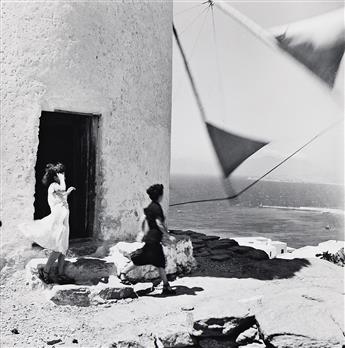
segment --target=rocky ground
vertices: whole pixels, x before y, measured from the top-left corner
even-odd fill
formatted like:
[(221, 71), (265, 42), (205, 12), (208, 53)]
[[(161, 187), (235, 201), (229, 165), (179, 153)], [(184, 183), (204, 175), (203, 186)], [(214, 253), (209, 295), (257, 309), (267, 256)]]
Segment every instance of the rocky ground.
[(194, 251), (198, 266), (192, 273), (171, 282), (177, 292), (175, 296), (162, 296), (159, 289), (151, 293), (143, 290), (148, 286), (137, 284), (134, 288), (139, 298), (130, 294), (129, 298), (114, 297), (81, 306), (60, 305), (48, 300), (51, 296), (51, 290), (31, 290), (26, 283), (25, 269), (14, 272), (9, 268), (4, 269), (1, 288), (1, 347), (44, 347), (48, 346), (83, 347), (208, 347), (245, 347), (249, 348), (270, 347), (292, 348), (297, 347), (342, 347), (344, 336), (344, 279), (343, 268), (324, 260), (315, 259), (269, 260), (264, 252), (238, 246), (232, 241), (202, 235), (189, 231), (188, 235), (192, 238)]

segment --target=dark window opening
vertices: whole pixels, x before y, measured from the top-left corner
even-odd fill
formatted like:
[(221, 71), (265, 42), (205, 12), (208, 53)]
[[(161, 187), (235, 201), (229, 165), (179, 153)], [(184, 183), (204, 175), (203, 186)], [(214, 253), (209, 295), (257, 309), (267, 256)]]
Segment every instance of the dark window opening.
[(83, 238), (91, 237), (93, 233), (93, 228), (95, 209), (95, 188), (96, 166), (96, 151), (99, 117), (96, 115), (88, 115), (64, 112), (47, 112), (43, 111), (40, 120), (39, 137), (39, 141), (35, 171), (36, 179), (34, 209), (34, 219), (40, 219), (50, 214), (50, 210), (47, 200), (47, 187), (43, 186), (42, 181), (46, 164), (49, 163), (61, 162), (65, 164), (66, 168), (66, 187), (74, 186), (77, 189), (68, 197), (70, 212), (70, 239)]

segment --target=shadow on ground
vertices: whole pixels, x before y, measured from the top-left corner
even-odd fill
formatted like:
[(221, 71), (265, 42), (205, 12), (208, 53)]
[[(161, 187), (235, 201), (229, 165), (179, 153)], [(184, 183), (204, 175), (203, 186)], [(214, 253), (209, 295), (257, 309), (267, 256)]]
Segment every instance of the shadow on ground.
[(224, 277), (231, 278), (237, 278), (241, 279), (246, 278), (252, 278), (260, 280), (289, 279), (293, 277), (301, 269), (310, 265), (309, 261), (305, 259), (298, 259), (288, 260), (280, 259), (254, 260), (243, 257), (236, 257), (236, 255), (227, 260), (222, 262), (209, 260), (204, 258), (196, 258), (198, 263), (198, 267), (190, 276)]
[(202, 291), (205, 290), (201, 287), (192, 287), (192, 288), (185, 286), (179, 285), (175, 285), (177, 286), (173, 286), (173, 288), (176, 292), (175, 294), (171, 295), (162, 294), (161, 291), (158, 294), (157, 291), (151, 292), (150, 289), (140, 290), (136, 292), (139, 297), (144, 296), (154, 297), (161, 298), (174, 296), (189, 295), (193, 296), (197, 295), (197, 293)]
[(201, 233), (188, 230), (188, 231), (175, 230), (170, 232), (177, 236), (185, 236), (191, 239), (193, 247), (193, 252), (198, 264), (198, 268), (190, 276), (224, 277), (231, 278), (252, 278), (262, 280), (285, 279), (293, 277), (301, 269), (310, 265), (309, 261), (305, 259), (294, 259), (290, 260), (284, 259), (270, 259), (266, 252), (261, 250), (246, 246), (240, 246), (235, 240), (208, 235)]

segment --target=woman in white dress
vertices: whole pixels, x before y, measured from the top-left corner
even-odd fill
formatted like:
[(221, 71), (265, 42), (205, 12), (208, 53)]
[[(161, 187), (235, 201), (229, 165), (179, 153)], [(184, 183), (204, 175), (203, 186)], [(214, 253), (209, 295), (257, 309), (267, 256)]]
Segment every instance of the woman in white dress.
[(51, 212), (49, 215), (40, 220), (32, 221), (28, 223), (24, 223), (19, 226), (25, 236), (42, 247), (52, 251), (45, 266), (38, 270), (41, 280), (47, 283), (52, 283), (49, 273), (53, 264), (58, 258), (58, 271), (59, 281), (63, 282), (67, 280), (64, 274), (64, 261), (69, 245), (69, 209), (67, 199), (68, 195), (76, 188), (70, 187), (66, 192), (65, 175), (65, 168), (63, 164), (58, 163), (56, 164), (47, 164), (44, 176), (42, 180), (43, 184), (48, 187), (48, 202)]

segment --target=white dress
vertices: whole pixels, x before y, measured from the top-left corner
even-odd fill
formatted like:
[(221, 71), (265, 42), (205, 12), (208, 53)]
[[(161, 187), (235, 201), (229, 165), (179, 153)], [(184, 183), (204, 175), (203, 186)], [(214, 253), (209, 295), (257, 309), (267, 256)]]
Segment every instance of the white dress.
[(36, 243), (42, 247), (54, 251), (59, 252), (66, 255), (69, 244), (69, 211), (65, 186), (57, 183), (52, 183), (48, 189), (48, 202), (51, 212), (50, 214), (42, 219), (32, 221), (28, 223), (22, 223), (19, 227), (23, 234), (31, 241)]

